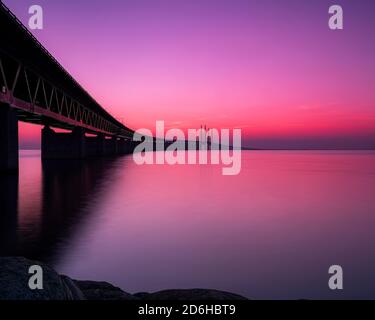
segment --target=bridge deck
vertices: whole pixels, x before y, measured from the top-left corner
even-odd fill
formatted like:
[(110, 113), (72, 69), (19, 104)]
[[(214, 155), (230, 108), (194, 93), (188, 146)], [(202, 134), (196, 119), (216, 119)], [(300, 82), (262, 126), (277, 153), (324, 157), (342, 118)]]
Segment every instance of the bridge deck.
[(0, 101), (8, 104), (17, 109), (19, 120), (33, 123), (46, 124), (62, 128), (69, 129), (76, 127), (82, 127), (90, 132), (128, 138), (132, 137), (133, 131), (118, 121), (101, 106), (79, 84), (38, 41), (3, 3), (0, 3)]

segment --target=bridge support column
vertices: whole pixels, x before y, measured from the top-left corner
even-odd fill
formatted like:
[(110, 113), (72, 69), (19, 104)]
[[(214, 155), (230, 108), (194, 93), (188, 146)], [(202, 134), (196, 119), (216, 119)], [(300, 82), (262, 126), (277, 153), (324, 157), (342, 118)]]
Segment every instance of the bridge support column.
[(96, 137), (86, 137), (86, 156), (91, 157), (100, 157), (104, 155), (105, 153), (105, 140), (104, 135), (100, 134)]
[(128, 144), (127, 146), (128, 142), (126, 140), (122, 139), (118, 140), (118, 153), (119, 155), (123, 155), (128, 153), (127, 150)]
[(0, 171), (11, 171), (18, 172), (18, 160), (19, 156), (18, 143), (18, 122), (17, 115), (16, 111), (7, 104), (0, 103)]
[(45, 126), (42, 130), (42, 159), (81, 159), (85, 158), (86, 154), (86, 139), (85, 134), (83, 128), (76, 127), (72, 133), (57, 133), (50, 128), (49, 126)]
[(112, 156), (117, 155), (118, 149), (118, 141), (116, 137), (112, 137), (112, 138), (104, 140), (104, 146), (105, 152), (103, 153), (107, 156)]
[(134, 151), (134, 149), (138, 143), (139, 142), (137, 142), (130, 140), (129, 141), (125, 141), (125, 154), (132, 154)]
[(118, 140), (118, 154), (121, 155), (134, 153), (133, 152), (136, 145), (134, 141), (122, 139)]

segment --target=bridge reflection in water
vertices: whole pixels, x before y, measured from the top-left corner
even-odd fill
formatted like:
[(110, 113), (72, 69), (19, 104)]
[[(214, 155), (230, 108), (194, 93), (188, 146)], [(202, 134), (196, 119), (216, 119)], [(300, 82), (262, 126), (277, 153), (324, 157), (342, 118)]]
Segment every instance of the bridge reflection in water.
[(20, 175), (0, 175), (0, 256), (24, 256), (32, 259), (36, 259), (53, 264), (64, 242), (85, 226), (84, 221), (92, 211), (89, 207), (95, 205), (106, 190), (105, 186), (121, 158), (94, 159), (82, 161), (76, 160), (65, 161), (53, 160), (40, 162), (39, 154), (33, 151), (22, 156), (30, 158), (21, 169)]

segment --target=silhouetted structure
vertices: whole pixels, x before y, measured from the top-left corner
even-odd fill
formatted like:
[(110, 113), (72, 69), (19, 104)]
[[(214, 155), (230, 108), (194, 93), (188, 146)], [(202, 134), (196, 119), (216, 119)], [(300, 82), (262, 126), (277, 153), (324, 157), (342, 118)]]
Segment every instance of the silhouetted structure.
[[(22, 24), (4, 4), (0, 2), (0, 151), (0, 170), (18, 170), (18, 121), (22, 121), (44, 125), (42, 132), (42, 159), (79, 159), (91, 156), (111, 155), (132, 152), (135, 145), (132, 140), (133, 131), (115, 119), (90, 96)], [(50, 127), (72, 130), (72, 133), (56, 133)], [(86, 137), (86, 133), (94, 134), (98, 137)]]

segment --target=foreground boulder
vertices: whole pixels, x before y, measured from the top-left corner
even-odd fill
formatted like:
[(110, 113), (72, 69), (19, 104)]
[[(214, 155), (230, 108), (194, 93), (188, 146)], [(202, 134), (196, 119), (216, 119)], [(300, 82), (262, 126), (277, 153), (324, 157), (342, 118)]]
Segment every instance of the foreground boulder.
[[(59, 274), (45, 264), (20, 257), (0, 257), (0, 300), (141, 300), (213, 300), (247, 300), (243, 297), (232, 293), (215, 290), (200, 289), (172, 290), (165, 290), (153, 293), (138, 293), (133, 295), (125, 292), (121, 289), (106, 282), (86, 281), (74, 280), (66, 276)], [(39, 265), (43, 271), (43, 290), (31, 290), (29, 287), (29, 280), (32, 274), (29, 274), (29, 268), (34, 265)]]
[[(84, 299), (84, 296), (80, 290), (74, 283), (66, 278), (62, 277), (51, 268), (39, 262), (33, 261), (20, 257), (6, 258), (0, 258), (0, 299), (13, 300), (77, 300)], [(38, 265), (42, 267), (43, 271), (43, 290), (31, 290), (29, 287), (29, 280), (32, 275), (29, 272), (29, 268), (34, 265)]]
[(205, 300), (203, 301), (212, 300), (246, 300), (248, 299), (239, 295), (227, 292), (215, 290), (203, 289), (178, 289), (180, 290), (174, 289), (176, 290), (165, 290), (153, 293), (147, 294), (141, 293), (135, 295), (140, 297), (144, 300), (154, 300), (152, 301), (161, 300), (181, 300), (185, 301), (198, 300)]
[(140, 300), (137, 297), (125, 292), (119, 288), (114, 286), (111, 284), (106, 282), (88, 281), (82, 281), (74, 280), (75, 284), (80, 288), (86, 299), (91, 300)]

